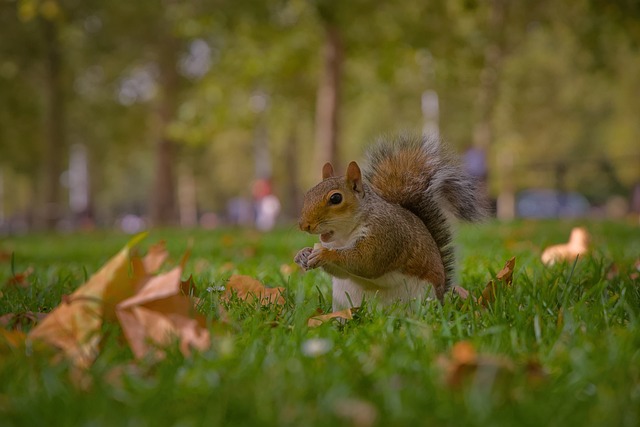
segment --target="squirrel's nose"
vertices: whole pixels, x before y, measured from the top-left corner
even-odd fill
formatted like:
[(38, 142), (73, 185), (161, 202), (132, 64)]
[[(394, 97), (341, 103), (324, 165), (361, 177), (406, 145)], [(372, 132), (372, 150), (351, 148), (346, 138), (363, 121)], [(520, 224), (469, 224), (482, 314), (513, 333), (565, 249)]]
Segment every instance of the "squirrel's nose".
[(310, 232), (311, 230), (311, 225), (310, 223), (306, 221), (300, 220), (299, 223), (299, 228), (303, 231)]

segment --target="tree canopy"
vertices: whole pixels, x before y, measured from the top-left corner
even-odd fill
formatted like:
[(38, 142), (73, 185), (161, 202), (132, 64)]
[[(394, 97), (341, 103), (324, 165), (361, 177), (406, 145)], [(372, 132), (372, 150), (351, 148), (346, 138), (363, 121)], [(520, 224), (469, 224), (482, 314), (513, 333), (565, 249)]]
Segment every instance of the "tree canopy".
[[(610, 194), (628, 195), (640, 179), (640, 79), (640, 7), (629, 1), (552, 1), (460, 0), (437, 2), (287, 0), (264, 2), (253, 0), (104, 2), (68, 0), (12, 0), (0, 4), (0, 173), (5, 192), (0, 192), (0, 220), (19, 215), (44, 226), (70, 216), (65, 186), (71, 146), (87, 147), (90, 197), (86, 210), (100, 224), (111, 224), (123, 212), (151, 215), (158, 223), (178, 221), (181, 185), (194, 185), (196, 210), (223, 212), (227, 201), (238, 196), (249, 197), (253, 180), (268, 177), (290, 213), (296, 212), (297, 194), (319, 177), (318, 160), (331, 159), (340, 164), (359, 158), (364, 146), (382, 134), (422, 130), (421, 95), (428, 90), (438, 95), (440, 135), (460, 152), (475, 144), (487, 151), (490, 193), (557, 186), (560, 171), (564, 189), (582, 191), (593, 203), (603, 203)], [(320, 128), (329, 126), (335, 147), (318, 151)], [(328, 63), (326, 48), (333, 44), (340, 56)], [(329, 86), (336, 90), (328, 102), (318, 102)], [(328, 122), (321, 119), (322, 108), (333, 108)]]

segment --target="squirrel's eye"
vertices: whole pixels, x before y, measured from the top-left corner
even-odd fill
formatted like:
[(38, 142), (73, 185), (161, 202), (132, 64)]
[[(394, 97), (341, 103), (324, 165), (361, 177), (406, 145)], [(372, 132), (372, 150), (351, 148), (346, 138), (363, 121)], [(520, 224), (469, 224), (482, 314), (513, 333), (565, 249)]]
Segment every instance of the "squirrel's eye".
[(339, 193), (335, 193), (330, 196), (329, 200), (331, 204), (336, 205), (342, 202), (342, 195)]

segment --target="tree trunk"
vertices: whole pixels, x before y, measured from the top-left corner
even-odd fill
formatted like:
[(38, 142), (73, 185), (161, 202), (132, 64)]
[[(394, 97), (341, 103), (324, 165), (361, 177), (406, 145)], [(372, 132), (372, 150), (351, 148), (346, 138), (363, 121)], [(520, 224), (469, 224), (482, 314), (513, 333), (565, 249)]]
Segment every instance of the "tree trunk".
[(299, 182), (298, 153), (298, 142), (296, 126), (293, 124), (285, 146), (285, 151), (284, 155), (286, 172), (287, 180), (286, 178), (287, 210), (287, 216), (290, 218), (299, 218), (301, 207), (301, 202)]
[(151, 201), (151, 221), (153, 225), (172, 225), (176, 223), (177, 216), (175, 175), (174, 171), (176, 152), (175, 143), (168, 137), (168, 128), (175, 115), (179, 85), (179, 76), (177, 70), (177, 41), (169, 35), (163, 41), (160, 47), (159, 70), (160, 76), (159, 83), (158, 128), (160, 134), (156, 135), (155, 156), (155, 166), (154, 189)]
[(65, 155), (65, 129), (64, 125), (65, 111), (62, 72), (62, 63), (57, 24), (43, 18), (42, 22), (46, 56), (45, 81), (45, 93), (46, 99), (45, 110), (43, 174), (42, 179), (43, 196), (44, 206), (36, 221), (39, 228), (54, 229), (61, 217), (62, 208), (60, 197), (60, 176), (62, 172)]
[(180, 226), (188, 228), (196, 227), (198, 224), (197, 191), (196, 180), (192, 169), (187, 164), (182, 164), (178, 171), (178, 194), (180, 221)]
[(494, 137), (492, 123), (493, 114), (498, 96), (499, 78), (504, 52), (504, 29), (506, 9), (506, 0), (492, 0), (490, 4), (490, 12), (488, 30), (490, 43), (485, 47), (484, 58), (484, 65), (480, 75), (480, 87), (476, 104), (476, 111), (477, 117), (473, 135), (474, 147), (487, 151)]
[[(484, 159), (488, 157), (490, 147), (495, 137), (492, 121), (496, 103), (498, 99), (499, 81), (501, 68), (505, 49), (504, 44), (505, 40), (504, 29), (507, 5), (506, 0), (491, 0), (488, 25), (489, 43), (486, 47), (484, 55), (484, 65), (480, 75), (480, 86), (476, 103), (476, 121), (473, 131), (473, 146), (484, 154)], [(512, 219), (515, 211), (514, 206), (509, 205), (515, 200), (512, 185), (506, 185), (499, 189), (497, 216), (501, 219)], [(503, 156), (499, 156), (496, 169), (502, 171), (509, 169), (510, 165), (502, 164)], [(489, 187), (485, 185), (485, 190)]]
[(337, 150), (338, 144), (338, 115), (343, 57), (342, 44), (338, 28), (334, 25), (327, 23), (325, 27), (326, 36), (323, 57), (323, 69), (317, 95), (316, 116), (316, 156), (317, 170), (319, 171), (324, 163), (328, 161), (339, 168), (339, 158)]

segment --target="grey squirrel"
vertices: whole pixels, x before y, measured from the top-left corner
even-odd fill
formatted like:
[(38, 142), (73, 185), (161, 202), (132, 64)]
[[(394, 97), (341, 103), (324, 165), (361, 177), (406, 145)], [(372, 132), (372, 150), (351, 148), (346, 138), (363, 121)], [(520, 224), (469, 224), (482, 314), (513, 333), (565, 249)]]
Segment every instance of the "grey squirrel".
[(320, 235), (320, 244), (299, 250), (294, 261), (305, 270), (320, 267), (333, 277), (333, 311), (360, 304), (363, 298), (375, 297), (384, 304), (424, 297), (432, 285), (438, 299), (442, 302), (446, 291), (450, 288), (454, 269), (454, 252), (451, 246), (452, 236), (450, 216), (469, 221), (476, 221), (486, 217), (488, 211), (487, 202), (472, 177), (464, 171), (450, 151), (435, 136), (402, 135), (391, 140), (382, 140), (367, 151), (368, 167), (362, 171), (356, 162), (349, 163), (345, 176), (334, 176), (333, 167), (328, 162), (322, 169), (322, 181), (306, 193), (299, 222), (300, 230)]

